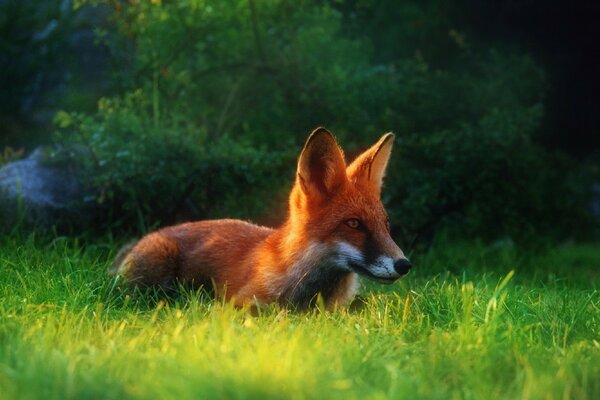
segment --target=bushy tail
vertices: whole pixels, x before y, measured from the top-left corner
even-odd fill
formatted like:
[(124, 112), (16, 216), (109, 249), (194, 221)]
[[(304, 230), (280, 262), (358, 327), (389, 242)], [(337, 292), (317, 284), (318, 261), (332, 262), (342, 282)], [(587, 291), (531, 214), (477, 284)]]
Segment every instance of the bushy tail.
[(158, 232), (154, 232), (146, 236), (136, 243), (132, 243), (125, 246), (119, 251), (113, 264), (109, 271), (110, 274), (119, 276), (123, 278), (125, 282), (141, 287), (160, 286), (166, 287), (172, 283), (176, 277), (176, 273), (178, 266), (179, 250), (177, 242), (173, 239), (165, 236)]

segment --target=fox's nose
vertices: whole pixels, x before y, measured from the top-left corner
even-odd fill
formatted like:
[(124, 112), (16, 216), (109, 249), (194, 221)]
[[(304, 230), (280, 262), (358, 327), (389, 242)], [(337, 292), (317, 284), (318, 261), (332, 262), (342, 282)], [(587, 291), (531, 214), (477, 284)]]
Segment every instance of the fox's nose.
[(405, 258), (397, 259), (394, 263), (394, 268), (397, 273), (401, 275), (403, 275), (407, 274), (410, 270), (412, 266), (409, 260)]

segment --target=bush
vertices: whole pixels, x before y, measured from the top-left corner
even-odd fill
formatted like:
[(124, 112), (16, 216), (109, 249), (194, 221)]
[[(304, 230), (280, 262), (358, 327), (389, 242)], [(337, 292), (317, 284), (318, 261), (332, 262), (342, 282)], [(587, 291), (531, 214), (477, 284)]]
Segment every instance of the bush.
[[(57, 123), (63, 128), (62, 140), (87, 146), (90, 156), (83, 160), (91, 178), (89, 184), (100, 189), (97, 201), (113, 212), (113, 220), (132, 221), (144, 214), (150, 222), (171, 222), (183, 204), (193, 202), (197, 217), (232, 216), (254, 217), (271, 208), (272, 193), (285, 193), (293, 178), (294, 160), (308, 131), (323, 124), (337, 134), (350, 155), (375, 141), (378, 134), (391, 129), (399, 135), (384, 197), (398, 233), (406, 238), (425, 237), (442, 228), (458, 235), (482, 235), (489, 238), (509, 236), (526, 239), (538, 234), (558, 238), (577, 236), (593, 225), (585, 211), (587, 180), (576, 163), (561, 155), (551, 154), (535, 143), (543, 113), (545, 83), (543, 71), (526, 55), (514, 49), (494, 50), (472, 43), (452, 25), (446, 14), (438, 12), (443, 2), (410, 2), (395, 6), (392, 15), (401, 15), (407, 24), (379, 24), (379, 31), (364, 22), (377, 6), (370, 2), (345, 4), (305, 1), (231, 1), (206, 3), (193, 1), (147, 2), (112, 2), (115, 33), (100, 32), (100, 36), (115, 56), (116, 80), (124, 95), (100, 101), (98, 115), (60, 113)], [(413, 24), (412, 19), (426, 21), (425, 26)]]
[(540, 109), (536, 107), (517, 114), (499, 111), (492, 112), (475, 124), (466, 124), (456, 131), (442, 131), (426, 136), (410, 135), (403, 140), (403, 155), (400, 169), (406, 171), (392, 174), (387, 186), (392, 219), (402, 221), (406, 238), (431, 238), (435, 231), (440, 229), (455, 237), (467, 237), (480, 236), (488, 240), (510, 236), (522, 243), (540, 244), (540, 240), (590, 237), (594, 228), (594, 220), (586, 209), (592, 182), (581, 166), (562, 154), (554, 154), (537, 147), (531, 137), (537, 125), (532, 123), (539, 119)]
[[(184, 130), (165, 122), (159, 127), (154, 126), (150, 115), (151, 109), (141, 90), (121, 98), (101, 99), (97, 115), (59, 113), (54, 122), (62, 129), (56, 138), (63, 146), (74, 147), (78, 150), (69, 154), (81, 163), (85, 182), (93, 195), (87, 200), (97, 202), (99, 211), (95, 226), (144, 231), (157, 224), (167, 224), (186, 219), (202, 219), (228, 216), (241, 218), (258, 217), (274, 207), (274, 201), (279, 200), (277, 194), (284, 186), (284, 181), (292, 164), (289, 152), (274, 152), (223, 136), (216, 140), (208, 141), (205, 135)], [(275, 208), (277, 216), (286, 210)]]

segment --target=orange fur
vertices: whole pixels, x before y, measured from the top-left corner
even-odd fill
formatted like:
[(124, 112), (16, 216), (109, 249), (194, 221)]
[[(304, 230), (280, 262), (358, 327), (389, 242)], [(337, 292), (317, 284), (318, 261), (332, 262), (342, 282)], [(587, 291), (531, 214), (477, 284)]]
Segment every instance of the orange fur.
[(161, 229), (149, 234), (117, 257), (113, 271), (129, 282), (141, 286), (157, 285), (167, 287), (177, 281), (187, 282), (213, 288), (217, 297), (229, 299), (238, 304), (279, 302), (305, 308), (312, 304), (319, 293), (329, 308), (345, 303), (353, 297), (357, 288), (357, 273), (380, 281), (391, 282), (403, 274), (396, 271), (399, 261), (410, 267), (402, 252), (389, 235), (386, 213), (379, 197), (384, 173), (391, 150), (393, 135), (388, 133), (347, 167), (343, 154), (332, 135), (323, 128), (317, 128), (309, 137), (299, 158), (295, 185), (290, 194), (288, 220), (278, 229), (272, 229), (237, 220), (217, 220), (186, 223)]

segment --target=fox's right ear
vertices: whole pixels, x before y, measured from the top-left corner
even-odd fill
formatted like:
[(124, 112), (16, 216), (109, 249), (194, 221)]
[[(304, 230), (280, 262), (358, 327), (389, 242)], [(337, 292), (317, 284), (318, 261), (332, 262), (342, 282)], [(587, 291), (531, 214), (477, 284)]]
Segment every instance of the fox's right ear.
[(298, 163), (297, 176), (297, 182), (306, 196), (311, 197), (316, 196), (320, 198), (329, 196), (335, 192), (339, 187), (345, 184), (347, 180), (346, 173), (346, 167), (343, 154), (332, 134), (324, 128), (316, 128), (310, 135), (300, 155)]
[(387, 165), (389, 160), (394, 139), (394, 134), (390, 132), (382, 136), (377, 143), (357, 157), (347, 168), (347, 175), (351, 181), (356, 182), (361, 181), (371, 186), (378, 195), (380, 193)]

